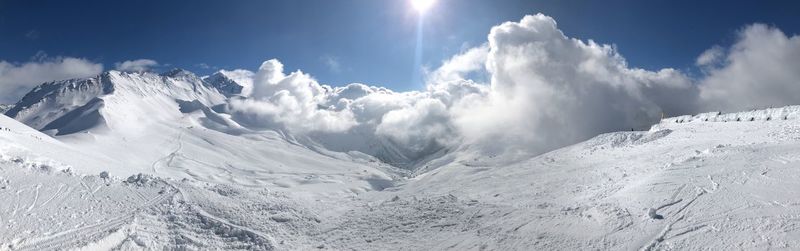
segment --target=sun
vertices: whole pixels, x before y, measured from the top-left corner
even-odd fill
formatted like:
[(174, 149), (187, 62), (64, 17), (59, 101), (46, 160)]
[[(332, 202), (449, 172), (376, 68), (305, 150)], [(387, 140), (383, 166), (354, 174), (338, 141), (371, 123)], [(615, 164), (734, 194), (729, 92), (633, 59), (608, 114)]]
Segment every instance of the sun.
[(436, 0), (410, 0), (411, 4), (414, 9), (420, 13), (424, 13), (428, 11), (434, 4)]

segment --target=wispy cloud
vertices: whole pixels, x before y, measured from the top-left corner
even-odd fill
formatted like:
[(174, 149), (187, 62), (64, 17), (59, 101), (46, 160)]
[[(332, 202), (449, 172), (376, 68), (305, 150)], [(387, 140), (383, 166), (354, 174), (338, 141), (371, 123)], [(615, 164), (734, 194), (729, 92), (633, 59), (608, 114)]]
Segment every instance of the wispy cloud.
[(140, 59), (136, 60), (131, 60), (120, 62), (115, 63), (115, 68), (120, 71), (137, 72), (143, 72), (148, 71), (155, 67), (159, 67), (159, 63), (157, 61), (150, 59)]
[(66, 79), (92, 76), (101, 73), (103, 69), (103, 65), (83, 58), (63, 57), (49, 57), (43, 52), (36, 54), (30, 62), (20, 63), (16, 63), (0, 60), (0, 103), (13, 103), (17, 101), (27, 92), (32, 88), (45, 82)]
[(333, 56), (328, 55), (323, 57), (322, 56), (321, 60), (325, 65), (328, 69), (330, 71), (334, 73), (341, 73), (343, 69), (342, 70), (342, 65), (339, 59), (338, 58)]
[(216, 70), (220, 68), (215, 66), (214, 66), (204, 63), (198, 63), (200, 64), (196, 64), (195, 67), (206, 70)]
[(30, 30), (24, 34), (25, 38), (29, 39), (30, 40), (37, 40), (40, 36), (41, 35), (40, 32), (34, 29), (32, 30)]

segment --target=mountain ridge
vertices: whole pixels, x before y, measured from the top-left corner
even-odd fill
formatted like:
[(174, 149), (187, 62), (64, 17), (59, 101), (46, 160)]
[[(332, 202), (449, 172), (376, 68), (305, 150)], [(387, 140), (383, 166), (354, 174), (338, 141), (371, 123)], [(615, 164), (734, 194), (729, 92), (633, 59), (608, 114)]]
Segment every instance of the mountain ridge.
[[(244, 99), (253, 86), (244, 72), (228, 71), (219, 71), (211, 76), (201, 78), (187, 70), (176, 68), (163, 73), (107, 71), (93, 77), (48, 82), (36, 87), (19, 101), (5, 114), (34, 128), (55, 136), (65, 136), (82, 133), (127, 135), (132, 138), (148, 129), (141, 124), (160, 124), (169, 126), (159, 128), (178, 128), (183, 126), (176, 122), (196, 111), (202, 112), (200, 116), (193, 116), (203, 127), (233, 135), (258, 132), (263, 128), (251, 128), (239, 123), (227, 108), (230, 101)], [(269, 130), (280, 130), (287, 142), (295, 142), (320, 153), (327, 154), (331, 151), (346, 154), (356, 151), (369, 155), (389, 165), (412, 171), (425, 167), (425, 163), (449, 151), (444, 146), (431, 142), (421, 149), (412, 149), (387, 137), (375, 137), (371, 125), (354, 127), (346, 134), (316, 133), (296, 134), (276, 128), (265, 128)], [(366, 92), (374, 89), (357, 83), (344, 87), (338, 87), (331, 90), (337, 93), (336, 98), (349, 98), (363, 94), (351, 93), (353, 88)], [(325, 100), (320, 109), (329, 109), (328, 105), (339, 100)], [(381, 93), (389, 90), (375, 89)]]
[[(97, 126), (106, 126), (105, 122), (114, 123), (105, 117), (114, 116), (105, 112), (105, 110), (130, 103), (147, 104), (139, 101), (161, 98), (162, 103), (169, 103), (169, 99), (198, 100), (202, 103), (211, 106), (224, 102), (224, 97), (192, 73), (181, 69), (175, 69), (164, 74), (142, 73), (129, 73), (117, 71), (108, 71), (93, 77), (49, 82), (36, 87), (26, 95), (9, 110), (4, 114), (40, 130), (55, 130), (58, 135), (74, 133), (85, 131)], [(88, 114), (96, 118), (97, 125), (84, 124), (83, 126), (75, 127), (84, 116)], [(74, 125), (69, 130), (63, 131), (59, 130), (61, 126)], [(129, 114), (137, 109), (125, 109)], [(138, 114), (140, 118), (145, 118), (147, 114)], [(80, 114), (75, 113), (80, 110)], [(60, 121), (54, 124), (56, 120)]]

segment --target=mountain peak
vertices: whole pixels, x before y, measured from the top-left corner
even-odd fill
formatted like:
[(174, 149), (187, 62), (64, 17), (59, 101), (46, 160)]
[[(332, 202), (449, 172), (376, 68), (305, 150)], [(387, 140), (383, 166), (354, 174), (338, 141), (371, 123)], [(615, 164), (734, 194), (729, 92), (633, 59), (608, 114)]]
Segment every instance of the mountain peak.
[(209, 76), (202, 79), (222, 93), (227, 96), (242, 95), (247, 96), (252, 86), (252, 81), (253, 73), (245, 70), (234, 70), (232, 71), (220, 70)]
[(203, 80), (218, 90), (225, 95), (228, 96), (238, 95), (242, 93), (243, 86), (227, 76), (227, 75), (220, 71), (219, 71), (209, 76), (204, 78)]
[(4, 104), (0, 104), (0, 114), (3, 114), (7, 111), (11, 109), (13, 105)]
[(197, 77), (194, 73), (184, 69), (180, 68), (175, 68), (173, 69), (168, 71), (160, 74), (161, 76), (177, 78), (184, 77), (192, 77), (196, 78)]

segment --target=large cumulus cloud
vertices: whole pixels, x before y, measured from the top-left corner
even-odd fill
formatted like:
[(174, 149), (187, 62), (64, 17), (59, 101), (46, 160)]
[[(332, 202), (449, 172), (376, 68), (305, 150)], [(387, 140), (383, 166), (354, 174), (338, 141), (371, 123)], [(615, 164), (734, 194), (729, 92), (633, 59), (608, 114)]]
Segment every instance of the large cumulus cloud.
[[(473, 98), (467, 102), (462, 101), (452, 109), (455, 123), (467, 143), (488, 152), (501, 154), (506, 153), (535, 154), (568, 144), (605, 132), (632, 129), (644, 129), (659, 119), (662, 112), (675, 113), (693, 99), (693, 86), (688, 78), (676, 70), (666, 69), (655, 72), (629, 67), (623, 57), (616, 52), (612, 46), (567, 37), (557, 27), (555, 19), (539, 14), (525, 17), (519, 22), (508, 22), (495, 27), (490, 32), (485, 66), (490, 76), (490, 92), (483, 98)], [(667, 92), (674, 95), (663, 95)]]

